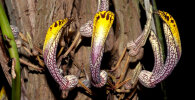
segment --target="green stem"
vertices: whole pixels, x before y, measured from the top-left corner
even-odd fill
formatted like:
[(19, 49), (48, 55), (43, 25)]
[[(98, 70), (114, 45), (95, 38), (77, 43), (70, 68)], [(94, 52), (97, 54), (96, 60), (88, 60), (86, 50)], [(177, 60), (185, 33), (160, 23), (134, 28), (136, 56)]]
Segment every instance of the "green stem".
[[(157, 35), (161, 44), (162, 52), (163, 59), (165, 60), (165, 59), (164, 44), (163, 39), (161, 25), (159, 16), (156, 14), (154, 14), (154, 18), (156, 29)], [(161, 85), (161, 89), (163, 93), (164, 97), (164, 98), (162, 99), (167, 100), (167, 97), (166, 86), (165, 82), (162, 82)], [(152, 0), (153, 7), (154, 11), (158, 11), (157, 7), (156, 2), (155, 0)]]
[(9, 22), (7, 18), (6, 14), (3, 8), (1, 2), (0, 4), (0, 26), (2, 31), (3, 37), (7, 44), (5, 44), (7, 47), (10, 57), (10, 58), (15, 60), (15, 70), (16, 76), (13, 80), (12, 78), (12, 100), (20, 100), (21, 92), (21, 82), (20, 78), (21, 80), (20, 68), (19, 55), (18, 53), (16, 44), (14, 38), (13, 34), (10, 27)]
[[(162, 52), (163, 58), (165, 59), (164, 45), (162, 33), (161, 25), (159, 16), (156, 14), (154, 14), (154, 18), (156, 29), (157, 35), (161, 44)], [(157, 8), (156, 1), (154, 0), (152, 0), (153, 7), (154, 11), (155, 11), (159, 10)]]

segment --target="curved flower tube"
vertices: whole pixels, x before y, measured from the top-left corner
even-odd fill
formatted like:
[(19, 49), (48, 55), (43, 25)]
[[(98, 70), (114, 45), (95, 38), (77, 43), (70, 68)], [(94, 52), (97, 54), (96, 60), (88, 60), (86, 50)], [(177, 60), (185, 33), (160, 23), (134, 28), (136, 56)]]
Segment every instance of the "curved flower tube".
[(129, 49), (129, 54), (130, 56), (134, 56), (138, 55), (138, 54), (143, 46), (145, 45), (147, 39), (151, 29), (152, 14), (152, 7), (151, 4), (148, 12), (148, 14), (146, 24), (144, 27), (144, 29), (140, 35), (138, 35), (140, 36), (135, 39), (137, 40), (131, 40), (131, 41), (127, 43), (127, 49)]
[(164, 64), (163, 53), (161, 44), (156, 34), (151, 30), (150, 36), (149, 39), (150, 43), (151, 43), (154, 54), (154, 59), (155, 63), (154, 61), (154, 66), (153, 71), (152, 69), (153, 74), (157, 74), (161, 68), (162, 66), (163, 68)]
[(141, 83), (142, 84), (146, 87), (152, 87), (155, 85), (151, 85), (151, 81), (150, 79), (153, 73), (154, 74), (156, 75), (159, 71), (160, 69), (162, 69), (160, 68), (164, 66), (164, 62), (162, 54), (162, 52), (161, 48), (160, 43), (155, 33), (151, 30), (150, 36), (149, 38), (154, 54), (154, 61), (155, 59), (154, 66), (152, 72), (144, 70), (142, 70), (138, 77), (139, 77), (139, 80)]
[[(177, 56), (180, 58), (182, 50), (181, 44), (180, 37), (176, 22), (172, 16), (168, 13), (164, 11), (160, 11), (159, 9), (158, 13), (161, 18), (168, 26), (174, 38), (175, 43), (177, 48), (177, 51), (179, 55)], [(165, 32), (165, 29), (164, 30)]]
[[(166, 12), (162, 11), (158, 11), (158, 13), (161, 18), (165, 23), (163, 23), (163, 26), (166, 40), (167, 48), (167, 57), (164, 65), (163, 66), (159, 66), (163, 64), (158, 63), (159, 61), (162, 62), (160, 55), (162, 55), (155, 52), (154, 51), (155, 59), (155, 64), (154, 68), (152, 72), (145, 70), (141, 71), (140, 75), (139, 76), (138, 75), (140, 83), (146, 87), (150, 88), (155, 87), (155, 85), (159, 83), (165, 79), (168, 75), (170, 75), (173, 70), (178, 62), (181, 56), (181, 45), (179, 33), (176, 23), (172, 16)], [(155, 48), (152, 46), (153, 47), (153, 51), (159, 50), (160, 48), (161, 47), (157, 44), (156, 44), (153, 42), (154, 44), (152, 45), (156, 45)], [(155, 41), (158, 43), (159, 43), (159, 41)], [(160, 58), (161, 59), (156, 59), (156, 58)], [(155, 49), (156, 47), (158, 49)], [(153, 34), (152, 32), (151, 34)]]
[(44, 61), (50, 73), (55, 80), (60, 86), (60, 89), (63, 90), (67, 90), (72, 88), (76, 86), (78, 82), (78, 80), (76, 76), (72, 75), (67, 75), (64, 77), (63, 77), (58, 68), (56, 64), (56, 52), (60, 36), (61, 36), (62, 28), (65, 27), (66, 27), (66, 25), (72, 21), (67, 18), (63, 20), (59, 20), (53, 23), (49, 28), (47, 32), (43, 48), (43, 55)]
[(105, 71), (101, 71), (100, 73), (100, 69), (101, 61), (103, 56), (104, 48), (104, 44), (110, 29), (113, 23), (114, 18), (114, 14), (112, 12), (108, 11), (97, 12), (94, 18), (93, 25), (93, 30), (92, 37), (91, 48), (90, 63), (90, 67), (92, 78), (92, 85), (96, 87), (100, 87), (104, 86), (107, 81), (107, 73)]

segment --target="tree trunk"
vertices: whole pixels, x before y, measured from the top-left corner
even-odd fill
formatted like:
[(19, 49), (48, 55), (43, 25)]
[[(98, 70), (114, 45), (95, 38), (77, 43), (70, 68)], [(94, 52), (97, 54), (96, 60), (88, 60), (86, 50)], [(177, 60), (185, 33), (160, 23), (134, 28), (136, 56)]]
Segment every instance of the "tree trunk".
[[(48, 27), (55, 21), (66, 18), (67, 17), (71, 17), (75, 19), (71, 25), (69, 30), (72, 30), (73, 33), (65, 34), (66, 47), (70, 45), (76, 34), (76, 31), (79, 30), (80, 26), (87, 22), (88, 20), (93, 18), (96, 12), (98, 0), (5, 0), (8, 13), (11, 24), (16, 25), (23, 34), (30, 33), (33, 39), (33, 43), (40, 48), (42, 48)], [(101, 68), (104, 69), (111, 69), (111, 66), (114, 66), (122, 53), (127, 43), (128, 42), (133, 39), (136, 39), (141, 32), (140, 15), (139, 0), (110, 0), (110, 10), (115, 13), (115, 21), (107, 39), (105, 47), (105, 51), (103, 61)], [(57, 100), (61, 99), (61, 93), (59, 88), (47, 70), (47, 69), (42, 73), (36, 72), (29, 68), (23, 66), (22, 73), (26, 75), (25, 80), (26, 95), (29, 100)], [(70, 68), (70, 73), (77, 73), (79, 69), (77, 68), (82, 66), (86, 69), (89, 76), (90, 76), (89, 65), (90, 39), (91, 38), (83, 38), (83, 40), (79, 46), (73, 50), (69, 56), (72, 62), (73, 63), (69, 63), (67, 67)], [(70, 99), (83, 100), (94, 99), (93, 97), (83, 92), (83, 89), (75, 88), (69, 94), (67, 98)], [(121, 63), (119, 69), (113, 73), (112, 73), (115, 77), (119, 77), (122, 71), (126, 61), (128, 54), (127, 52), (124, 58)], [(126, 75), (123, 80), (131, 77), (132, 69), (129, 68)], [(27, 55), (25, 50), (21, 50), (23, 55)], [(116, 95), (112, 94), (113, 99), (117, 99)], [(136, 57), (134, 58), (130, 58), (131, 61), (135, 61)], [(135, 95), (134, 98), (135, 99), (137, 95)], [(97, 89), (92, 89), (92, 91)], [(30, 61), (30, 57), (28, 60)]]

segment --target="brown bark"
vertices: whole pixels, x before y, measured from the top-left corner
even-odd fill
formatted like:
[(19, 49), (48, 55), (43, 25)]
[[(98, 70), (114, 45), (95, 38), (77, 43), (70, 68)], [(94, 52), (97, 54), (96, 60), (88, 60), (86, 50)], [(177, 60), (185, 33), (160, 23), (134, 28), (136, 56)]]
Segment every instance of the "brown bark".
[[(74, 32), (71, 34), (65, 34), (66, 44), (70, 44), (75, 35), (76, 31), (79, 29), (82, 24), (86, 23), (90, 18), (92, 20), (97, 8), (97, 0), (6, 0), (6, 5), (8, 10), (8, 14), (10, 19), (10, 23), (16, 25), (20, 30), (23, 34), (30, 33), (33, 38), (33, 44), (41, 48), (42, 48), (44, 40), (48, 27), (55, 21), (60, 19), (64, 19), (66, 17), (71, 17), (76, 20), (71, 24), (71, 28)], [(140, 17), (139, 4), (139, 0), (110, 0), (110, 6), (111, 10), (115, 13), (115, 21), (107, 39), (105, 47), (105, 53), (102, 66), (103, 69), (111, 69), (111, 66), (114, 66), (122, 53), (127, 43), (128, 42), (133, 39), (136, 39), (141, 32)], [(58, 87), (55, 82), (49, 74), (47, 70), (43, 73), (32, 72), (28, 69), (28, 71), (25, 83), (26, 92), (27, 97), (31, 100), (52, 100), (61, 98), (61, 93)], [(90, 38), (83, 38), (83, 42), (75, 49), (71, 53), (69, 56), (73, 63), (71, 63), (65, 67), (70, 68), (70, 73), (74, 74), (78, 72), (78, 67), (84, 66), (87, 72), (90, 77), (89, 64), (90, 40)], [(93, 99), (92, 96), (87, 95), (83, 90), (81, 92), (78, 88), (73, 90), (69, 94), (68, 98), (79, 100), (84, 100)], [(112, 74), (117, 77), (120, 76), (121, 72), (123, 69), (128, 54), (126, 53), (124, 58), (122, 61), (118, 70)], [(128, 76), (124, 76), (124, 79), (131, 78), (132, 69), (128, 69)], [(136, 57), (130, 59), (131, 61), (136, 60)], [(112, 95), (110, 96), (116, 99), (118, 97)], [(22, 50), (20, 51), (24, 53), (26, 51)]]

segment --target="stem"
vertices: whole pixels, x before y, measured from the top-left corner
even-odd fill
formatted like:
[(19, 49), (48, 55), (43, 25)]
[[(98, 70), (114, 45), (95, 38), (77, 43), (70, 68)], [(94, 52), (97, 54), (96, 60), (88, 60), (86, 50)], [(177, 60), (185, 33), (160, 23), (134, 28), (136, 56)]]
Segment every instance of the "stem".
[(15, 59), (15, 69), (16, 77), (14, 80), (12, 77), (12, 100), (20, 100), (21, 88), (21, 83), (20, 78), (21, 80), (20, 67), (19, 56), (16, 45), (13, 34), (10, 27), (9, 22), (7, 18), (6, 14), (3, 8), (1, 2), (0, 4), (0, 26), (2, 31), (3, 37), (6, 42), (8, 42), (7, 47), (9, 54), (11, 59)]
[[(162, 52), (163, 59), (165, 60), (165, 59), (164, 44), (163, 39), (161, 25), (159, 16), (156, 14), (154, 14), (154, 20), (155, 22), (157, 35), (159, 40), (161, 44)], [(164, 100), (167, 100), (167, 96), (165, 83), (163, 81), (161, 84), (161, 89), (163, 93), (164, 97)], [(152, 0), (152, 3), (154, 11), (158, 11), (157, 7), (156, 2), (155, 0)]]
[[(163, 55), (162, 53), (163, 56), (163, 59), (165, 59), (164, 46), (163, 38), (162, 33), (161, 25), (159, 16), (156, 14), (154, 14), (154, 18), (156, 29), (157, 35), (161, 44), (162, 51)], [(152, 0), (152, 3), (154, 11), (158, 11), (157, 7), (156, 2), (155, 0)]]

